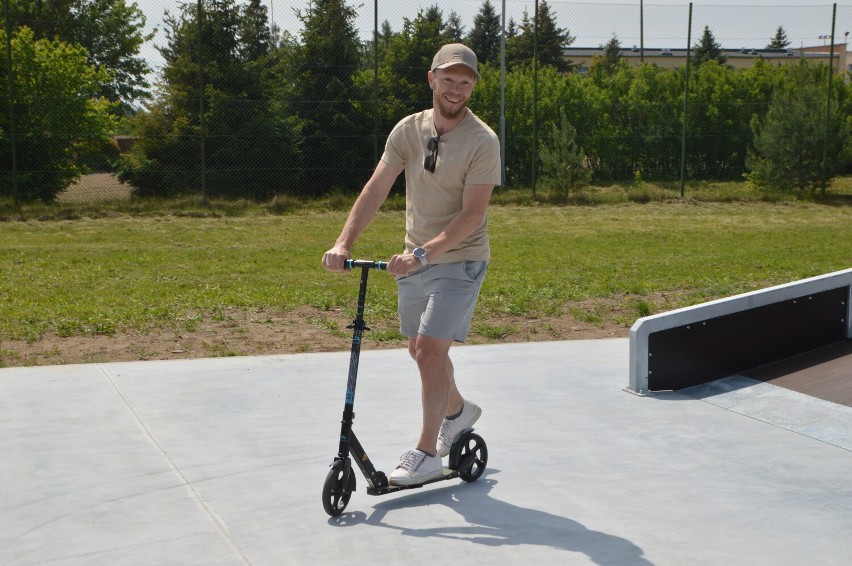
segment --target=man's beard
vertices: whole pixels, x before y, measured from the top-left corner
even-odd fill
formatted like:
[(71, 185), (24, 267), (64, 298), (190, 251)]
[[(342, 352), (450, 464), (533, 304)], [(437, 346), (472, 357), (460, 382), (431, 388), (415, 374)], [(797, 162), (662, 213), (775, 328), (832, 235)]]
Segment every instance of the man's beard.
[(448, 107), (446, 102), (440, 96), (434, 95), (434, 101), (435, 105), (442, 116), (446, 119), (452, 120), (458, 118), (467, 108), (467, 100), (456, 108), (452, 108)]

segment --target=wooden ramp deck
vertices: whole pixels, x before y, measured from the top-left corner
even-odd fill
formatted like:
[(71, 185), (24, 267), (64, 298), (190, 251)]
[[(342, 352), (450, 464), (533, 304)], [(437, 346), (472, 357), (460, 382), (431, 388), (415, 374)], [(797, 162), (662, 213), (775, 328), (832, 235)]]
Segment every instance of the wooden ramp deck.
[(768, 364), (753, 370), (742, 372), (743, 376), (769, 383), (828, 401), (852, 407), (852, 340), (845, 340), (789, 358)]

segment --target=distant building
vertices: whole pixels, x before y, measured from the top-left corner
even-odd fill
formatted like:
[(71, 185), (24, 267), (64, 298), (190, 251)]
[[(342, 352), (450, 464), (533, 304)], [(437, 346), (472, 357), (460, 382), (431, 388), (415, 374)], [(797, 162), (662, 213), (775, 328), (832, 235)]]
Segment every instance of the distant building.
[[(833, 50), (835, 55), (839, 59), (834, 63), (840, 63), (835, 65), (835, 73), (847, 73), (852, 72), (852, 59), (850, 59), (850, 53), (847, 48), (847, 44), (833, 44)], [(813, 53), (822, 54), (827, 58), (832, 49), (832, 45), (820, 45), (822, 46), (802, 47), (798, 49), (804, 53)]]
[[(722, 53), (727, 59), (726, 63), (735, 68), (744, 68), (752, 66), (756, 60), (761, 59), (779, 64), (787, 64), (797, 61), (801, 58), (818, 63), (828, 63), (831, 45), (781, 49), (754, 49), (750, 48), (730, 49), (722, 49)], [(632, 66), (638, 66), (641, 61), (661, 67), (675, 69), (686, 67), (687, 48), (645, 48), (641, 50), (637, 47), (621, 48), (620, 55)], [(583, 74), (588, 72), (595, 57), (601, 58), (605, 56), (605, 48), (569, 47), (563, 50), (564, 56), (575, 64), (579, 73)], [(835, 74), (844, 74), (852, 70), (852, 66), (846, 44), (835, 44), (833, 66)]]

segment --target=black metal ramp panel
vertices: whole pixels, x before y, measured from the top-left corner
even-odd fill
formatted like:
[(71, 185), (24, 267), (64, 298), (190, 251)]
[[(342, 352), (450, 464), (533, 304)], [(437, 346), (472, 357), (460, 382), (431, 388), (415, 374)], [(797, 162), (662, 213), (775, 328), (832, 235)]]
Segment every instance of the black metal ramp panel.
[(651, 391), (675, 390), (700, 384), (726, 377), (778, 360), (799, 354), (846, 338), (846, 321), (849, 286), (837, 288), (807, 295), (652, 333), (648, 338), (648, 386)]

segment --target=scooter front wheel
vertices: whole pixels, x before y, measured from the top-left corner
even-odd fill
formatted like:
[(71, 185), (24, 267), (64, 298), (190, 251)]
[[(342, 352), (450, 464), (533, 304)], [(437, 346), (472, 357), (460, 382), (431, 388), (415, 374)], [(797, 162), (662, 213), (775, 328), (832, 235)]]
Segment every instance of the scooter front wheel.
[(466, 482), (472, 482), (477, 480), (485, 471), (488, 459), (488, 452), (486, 444), (482, 437), (472, 432), (468, 432), (461, 437), (457, 442), (458, 456), (457, 455), (459, 477)]
[(345, 467), (342, 461), (336, 461), (332, 466), (327, 475), (324, 484), (322, 492), (322, 498), (323, 506), (328, 515), (334, 517), (339, 515), (343, 512), (347, 505), (355, 488), (355, 475), (353, 470), (349, 470), (347, 480)]

